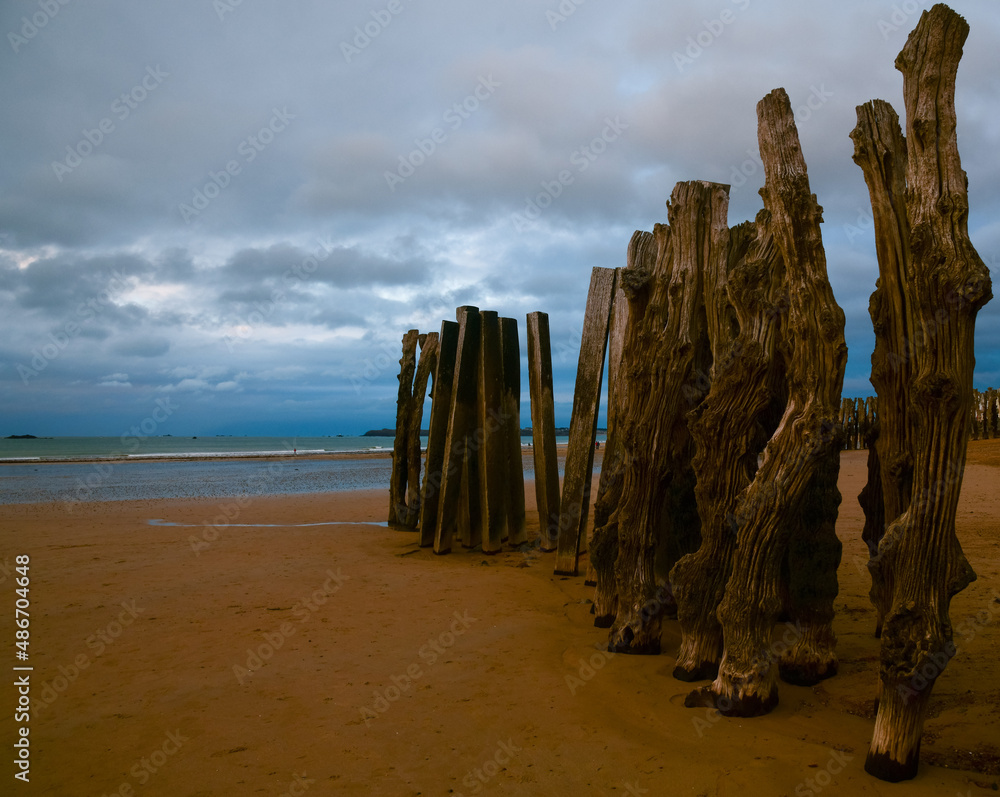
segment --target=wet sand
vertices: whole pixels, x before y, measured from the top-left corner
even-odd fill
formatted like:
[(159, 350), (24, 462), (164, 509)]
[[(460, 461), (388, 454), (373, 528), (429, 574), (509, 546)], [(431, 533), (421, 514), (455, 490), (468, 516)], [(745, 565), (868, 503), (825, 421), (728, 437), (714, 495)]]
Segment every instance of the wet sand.
[[(665, 622), (664, 656), (612, 656), (603, 651), (608, 632), (592, 627), (591, 591), (580, 578), (553, 577), (553, 555), (460, 553), (439, 557), (416, 546), (415, 534), (379, 528), (388, 508), (386, 490), (236, 500), (136, 501), (78, 505), (71, 515), (54, 505), (0, 506), (0, 630), (13, 640), (15, 555), (30, 554), (30, 785), (16, 781), (9, 762), (3, 793), (42, 795), (520, 794), (625, 795), (987, 794), (1000, 778), (1000, 508), (997, 489), (1000, 441), (972, 442), (957, 524), (959, 538), (980, 579), (953, 599), (951, 612), (959, 652), (935, 686), (918, 779), (895, 786), (871, 779), (862, 769), (871, 732), (879, 643), (874, 637), (857, 495), (865, 479), (865, 451), (843, 454), (839, 532), (844, 543), (837, 621), (841, 674), (813, 689), (781, 685), (780, 704), (771, 715), (750, 720), (721, 718), (708, 710), (682, 707), (689, 686), (670, 677), (678, 639), (676, 621)], [(18, 694), (7, 678), (0, 734), (9, 752), (21, 723), (13, 720)], [(533, 491), (528, 485), (529, 532), (538, 533)]]

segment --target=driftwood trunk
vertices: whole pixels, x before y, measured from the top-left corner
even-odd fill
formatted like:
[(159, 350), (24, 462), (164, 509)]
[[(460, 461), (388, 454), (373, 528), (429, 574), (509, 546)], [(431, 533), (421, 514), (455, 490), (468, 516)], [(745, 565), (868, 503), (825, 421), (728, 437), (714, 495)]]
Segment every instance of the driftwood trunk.
[[(618, 553), (615, 566), (619, 610), (610, 631), (609, 650), (631, 653), (659, 653), (662, 616), (673, 600), (665, 575), (679, 557), (697, 547), (699, 532), (691, 464), (693, 445), (686, 423), (686, 413), (696, 407), (707, 392), (707, 372), (711, 364), (704, 309), (703, 286), (707, 265), (727, 241), (728, 186), (692, 180), (676, 184), (668, 208), (669, 228), (658, 224), (654, 231), (658, 246), (657, 263), (646, 291), (630, 303), (629, 329), (626, 335), (626, 391), (622, 398), (623, 439), (630, 458), (624, 478), (620, 503), (613, 518), (618, 527)], [(656, 578), (657, 551), (667, 551), (662, 583)]]
[(714, 299), (713, 348), (716, 352), (709, 395), (691, 418), (690, 427), (697, 449), (693, 464), (697, 479), (696, 494), (701, 520), (702, 541), (697, 551), (681, 559), (669, 574), (675, 590), (682, 638), (673, 677), (687, 681), (716, 677), (723, 650), (723, 635), (716, 613), (730, 575), (736, 540), (734, 511), (739, 494), (749, 485), (757, 469), (757, 458), (773, 428), (764, 433), (765, 415), (776, 399), (774, 386), (782, 371), (777, 350), (787, 298), (783, 263), (771, 235), (769, 213), (760, 211), (755, 224), (747, 223), (731, 229), (728, 274), (712, 275), (720, 291)]
[(512, 318), (500, 318), (500, 324), (503, 360), (503, 388), (501, 400), (501, 413), (506, 456), (507, 520), (505, 538), (510, 546), (519, 546), (527, 540), (525, 513), (524, 477), (520, 425), (521, 364), (517, 321)]
[[(890, 522), (878, 546), (878, 567), (892, 573), (882, 634), (878, 709), (873, 737), (865, 767), (871, 775), (893, 782), (914, 777), (917, 771), (922, 727), (934, 682), (956, 652), (949, 615), (950, 599), (976, 578), (955, 535), (955, 520), (968, 442), (974, 363), (974, 329), (977, 312), (991, 297), (990, 274), (968, 239), (967, 180), (958, 154), (954, 97), (957, 69), (969, 28), (964, 19), (940, 3), (924, 14), (895, 62), (903, 77), (906, 112), (906, 150), (896, 134), (875, 141), (880, 129), (869, 122), (873, 112), (861, 108), (856, 143), (864, 157), (865, 147), (894, 146), (891, 157), (906, 163), (906, 218), (910, 244), (904, 254), (905, 271), (896, 294), (886, 300), (905, 304), (914, 320), (907, 339), (893, 341), (894, 348), (910, 353), (911, 376), (906, 387), (905, 422), (912, 440), (913, 462), (909, 505)], [(883, 430), (891, 415), (900, 411), (879, 399)], [(887, 468), (883, 467), (884, 495)]]
[(736, 505), (737, 553), (718, 614), (726, 645), (716, 681), (688, 696), (687, 706), (709, 705), (730, 716), (753, 716), (769, 712), (778, 702), (775, 660), (770, 643), (774, 621), (782, 609), (781, 573), (791, 531), (798, 523), (806, 496), (821, 460), (838, 455), (840, 403), (847, 351), (843, 340), (844, 315), (835, 300), (827, 277), (825, 256), (820, 231), (821, 209), (812, 193), (788, 95), (778, 88), (757, 104), (760, 151), (765, 170), (765, 185), (761, 192), (766, 210), (770, 212), (774, 239), (785, 263), (789, 295), (786, 335), (781, 345), (789, 397), (780, 425), (768, 444), (759, 471)]
[(618, 527), (614, 514), (621, 500), (625, 471), (630, 467), (631, 455), (626, 443), (623, 428), (627, 421), (623, 404), (627, 389), (629, 368), (634, 370), (639, 358), (628, 354), (627, 344), (631, 304), (643, 301), (638, 293), (646, 291), (656, 263), (657, 245), (655, 237), (650, 232), (636, 231), (629, 243), (626, 268), (618, 272), (618, 289), (613, 307), (611, 333), (609, 337), (609, 366), (615, 374), (615, 386), (613, 398), (609, 373), (608, 437), (594, 513), (594, 534), (591, 542), (590, 561), (593, 567), (596, 586), (594, 600), (594, 626), (609, 629), (617, 616), (618, 596), (614, 572), (618, 551)]
[(480, 504), (482, 523), (482, 549), (485, 554), (496, 554), (502, 550), (502, 540), (506, 531), (508, 502), (506, 440), (501, 413), (503, 386), (503, 365), (500, 323), (497, 311), (480, 311), (481, 342), (478, 371), (477, 424), (472, 440), (476, 450), (480, 480)]
[(408, 515), (406, 499), (407, 491), (407, 480), (409, 471), (407, 438), (405, 430), (412, 405), (412, 391), (416, 361), (416, 353), (419, 336), (418, 330), (412, 329), (405, 333), (402, 340), (402, 356), (399, 362), (401, 367), (398, 379), (396, 426), (395, 431), (390, 482), (390, 504), (388, 518), (390, 526), (406, 526)]

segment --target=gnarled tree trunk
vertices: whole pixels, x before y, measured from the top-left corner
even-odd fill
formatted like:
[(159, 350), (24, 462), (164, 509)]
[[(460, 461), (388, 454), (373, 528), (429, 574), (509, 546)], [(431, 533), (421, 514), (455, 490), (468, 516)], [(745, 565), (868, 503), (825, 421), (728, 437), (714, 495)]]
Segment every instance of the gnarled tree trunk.
[(673, 600), (668, 584), (658, 582), (656, 571), (658, 549), (669, 551), (663, 574), (684, 554), (698, 546), (698, 522), (691, 465), (693, 444), (686, 424), (686, 413), (698, 405), (708, 391), (707, 372), (711, 364), (704, 310), (703, 283), (708, 264), (727, 243), (728, 186), (698, 181), (677, 183), (668, 206), (669, 228), (658, 224), (654, 231), (658, 246), (657, 263), (644, 297), (631, 302), (626, 348), (626, 392), (622, 405), (624, 445), (630, 456), (623, 483), (621, 501), (612, 519), (618, 524), (619, 541), (615, 572), (619, 602), (617, 615), (610, 632), (609, 650), (631, 653), (659, 653), (662, 612)]
[[(730, 575), (737, 534), (733, 514), (739, 494), (749, 485), (757, 468), (757, 458), (770, 434), (761, 435), (762, 417), (774, 398), (772, 387), (781, 370), (776, 351), (781, 329), (781, 309), (787, 302), (783, 263), (774, 245), (768, 211), (759, 212), (756, 223), (746, 223), (731, 230), (729, 250), (729, 274), (712, 274), (717, 293), (707, 304), (716, 308), (709, 316), (714, 357), (710, 394), (690, 418), (690, 431), (697, 445), (693, 465), (697, 478), (696, 494), (701, 522), (702, 541), (697, 551), (682, 558), (671, 572), (682, 636), (673, 677), (687, 681), (715, 678), (723, 650), (723, 635), (716, 613)], [(732, 326), (740, 333), (732, 340)]]
[[(954, 94), (957, 69), (969, 28), (964, 19), (940, 3), (924, 14), (895, 62), (903, 74), (906, 111), (906, 215), (911, 237), (902, 290), (916, 320), (909, 343), (913, 352), (907, 419), (913, 442), (912, 492), (909, 506), (888, 526), (877, 551), (881, 566), (894, 572), (891, 599), (882, 630), (879, 707), (872, 742), (864, 769), (874, 776), (893, 782), (913, 777), (917, 770), (923, 722), (933, 685), (955, 652), (949, 615), (950, 599), (976, 578), (955, 535), (955, 520), (968, 442), (974, 363), (974, 329), (977, 312), (991, 297), (990, 274), (969, 240), (967, 182), (957, 148)], [(883, 427), (895, 408), (879, 403)]]
[(812, 194), (789, 100), (783, 89), (776, 89), (758, 104), (758, 134), (766, 178), (761, 194), (772, 221), (772, 231), (786, 267), (789, 296), (786, 336), (781, 344), (789, 396), (782, 420), (766, 448), (760, 469), (737, 503), (738, 550), (718, 615), (723, 628), (725, 647), (717, 678), (712, 684), (687, 696), (687, 706), (712, 705), (725, 715), (753, 716), (769, 712), (778, 702), (776, 675), (770, 641), (774, 621), (782, 608), (781, 573), (790, 534), (797, 523), (818, 466), (827, 457), (839, 455), (840, 398), (847, 353), (843, 335), (844, 315), (836, 302), (827, 277), (825, 256), (820, 232), (821, 208)]

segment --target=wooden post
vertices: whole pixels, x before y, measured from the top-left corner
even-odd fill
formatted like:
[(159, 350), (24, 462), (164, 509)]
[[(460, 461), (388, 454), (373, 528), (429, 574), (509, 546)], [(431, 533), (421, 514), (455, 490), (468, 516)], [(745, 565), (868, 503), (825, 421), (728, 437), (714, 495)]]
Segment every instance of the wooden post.
[[(908, 355), (909, 377), (902, 389), (903, 401), (894, 406), (879, 391), (880, 422), (884, 430), (896, 413), (912, 449), (912, 471), (907, 503), (893, 520), (886, 505), (887, 526), (869, 568), (892, 574), (882, 586), (885, 611), (880, 662), (878, 712), (865, 770), (891, 783), (911, 778), (917, 773), (922, 728), (933, 685), (956, 652), (949, 613), (950, 599), (976, 578), (955, 535), (955, 521), (966, 456), (973, 399), (974, 333), (977, 311), (991, 299), (990, 274), (969, 240), (967, 179), (958, 154), (954, 100), (957, 70), (969, 28), (965, 20), (942, 3), (925, 12), (895, 61), (902, 75), (906, 112), (906, 142), (886, 103), (878, 101), (858, 109), (859, 124), (852, 136), (872, 196), (879, 253), (894, 246), (901, 230), (909, 230), (908, 243), (890, 260), (879, 258), (880, 278), (894, 289), (884, 300), (905, 307), (911, 323), (888, 345)], [(885, 171), (905, 175), (905, 196), (885, 199)], [(877, 339), (901, 331), (876, 325)], [(895, 474), (883, 463), (883, 490)], [(898, 279), (886, 274), (886, 266), (902, 269)]]
[(501, 414), (503, 383), (503, 357), (499, 318), (496, 311), (480, 311), (481, 341), (478, 373), (479, 393), (477, 400), (477, 428), (474, 437), (477, 451), (480, 479), (480, 505), (482, 521), (482, 549), (485, 554), (496, 554), (502, 550), (502, 540), (506, 529), (508, 494), (506, 482), (507, 472), (506, 437)]
[[(731, 229), (728, 246), (729, 274), (722, 273), (719, 261), (708, 278), (715, 288), (706, 288), (706, 302), (717, 306), (709, 320), (714, 356), (711, 387), (707, 397), (691, 416), (690, 429), (697, 446), (693, 464), (697, 479), (696, 494), (703, 538), (697, 551), (680, 559), (669, 575), (675, 591), (682, 637), (673, 676), (682, 681), (715, 679), (723, 651), (723, 633), (716, 614), (731, 572), (736, 545), (735, 510), (740, 493), (750, 484), (753, 466), (773, 430), (767, 420), (782, 392), (777, 385), (783, 377), (783, 363), (778, 349), (784, 322), (782, 308), (787, 308), (787, 286), (783, 261), (775, 246), (768, 211), (760, 211), (755, 223), (748, 222)], [(726, 331), (734, 326), (726, 309), (731, 306), (739, 333), (735, 340), (726, 341)]]
[(402, 526), (407, 516), (406, 497), (406, 486), (408, 473), (406, 427), (411, 404), (413, 382), (416, 365), (416, 352), (419, 335), (418, 330), (412, 329), (405, 333), (402, 340), (402, 357), (400, 361), (401, 370), (398, 376), (397, 411), (390, 481), (390, 503), (388, 521), (391, 526)]
[(668, 578), (670, 569), (683, 555), (698, 549), (700, 525), (694, 491), (695, 479), (691, 464), (695, 448), (687, 424), (688, 413), (696, 409), (708, 392), (711, 352), (706, 325), (703, 289), (709, 262), (727, 246), (728, 186), (704, 181), (689, 181), (676, 184), (667, 207), (670, 226), (659, 224), (653, 229), (658, 248), (656, 265), (644, 288), (630, 296), (630, 321), (626, 343), (628, 393), (623, 397), (621, 427), (624, 445), (630, 456), (625, 472), (621, 499), (613, 517), (618, 527), (618, 552), (615, 568), (619, 610), (609, 633), (609, 650), (633, 654), (659, 654), (662, 619), (674, 607), (674, 597)]
[[(623, 404), (629, 391), (629, 371), (634, 370), (639, 360), (629, 352), (626, 343), (632, 326), (640, 321), (631, 315), (630, 307), (632, 299), (645, 292), (657, 262), (658, 244), (654, 235), (646, 231), (635, 231), (628, 245), (625, 268), (616, 272), (616, 290), (609, 344), (609, 434), (594, 512), (594, 531), (588, 556), (596, 586), (594, 596), (594, 626), (609, 629), (616, 618), (618, 609), (618, 588), (614, 571), (618, 555), (619, 531), (615, 513), (620, 503), (626, 472), (631, 465), (632, 453), (625, 441), (625, 431), (631, 420), (625, 415)], [(610, 373), (616, 373), (613, 390), (610, 381)], [(624, 299), (624, 309), (618, 302)]]
[(559, 575), (578, 575), (578, 558), (588, 518), (596, 431), (615, 279), (615, 270), (595, 267), (592, 272), (584, 322), (574, 395), (559, 521), (559, 537), (555, 573)]
[(844, 338), (844, 314), (836, 302), (829, 283), (820, 229), (822, 210), (812, 195), (789, 97), (783, 89), (776, 89), (758, 103), (758, 138), (766, 178), (761, 195), (770, 216), (775, 241), (785, 263), (789, 301), (786, 330), (787, 348), (785, 368), (788, 396), (784, 416), (766, 448), (762, 465), (736, 505), (737, 551), (718, 616), (723, 628), (725, 649), (715, 682), (687, 696), (686, 706), (711, 706), (728, 716), (753, 716), (770, 712), (778, 701), (776, 672), (770, 656), (772, 628), (782, 607), (781, 583), (789, 536), (799, 522), (805, 500), (822, 502), (821, 515), (830, 511), (828, 492), (816, 493), (812, 483), (817, 471), (839, 463), (841, 392), (847, 354)]
[[(409, 411), (405, 420), (405, 429), (407, 453), (407, 479), (406, 512), (402, 522), (406, 528), (417, 530), (421, 507), (421, 484), (420, 477), (422, 461), (421, 450), (421, 428), (428, 381), (431, 374), (436, 368), (439, 342), (437, 332), (419, 336), (420, 350)], [(397, 424), (397, 435), (402, 431)]]
[(539, 520), (540, 547), (542, 551), (551, 552), (557, 547), (560, 509), (560, 490), (555, 434), (552, 368), (548, 315), (542, 311), (527, 314), (527, 337), (529, 361), (530, 412), (532, 425), (532, 449), (535, 478), (535, 491)]
[(507, 510), (507, 543), (512, 546), (521, 546), (526, 540), (524, 479), (520, 425), (521, 362), (517, 321), (512, 318), (500, 318), (500, 327), (503, 356), (503, 388), (501, 410), (504, 429), (507, 464), (506, 484), (508, 489)]
[(480, 318), (478, 308), (469, 306), (457, 308), (459, 330), (450, 409), (445, 447), (439, 512), (434, 541), (434, 554), (444, 554), (450, 552), (455, 532), (462, 533), (469, 548), (478, 545), (481, 538), (481, 521), (479, 503), (478, 468), (475, 464), (475, 452), (470, 452), (470, 439), (475, 432), (480, 338)]
[(439, 348), (433, 384), (433, 391), (423, 490), (421, 500), (419, 525), (421, 537), (420, 547), (429, 547), (433, 545), (437, 525), (449, 418), (452, 406), (452, 395), (459, 328), (457, 322), (443, 321), (439, 337)]

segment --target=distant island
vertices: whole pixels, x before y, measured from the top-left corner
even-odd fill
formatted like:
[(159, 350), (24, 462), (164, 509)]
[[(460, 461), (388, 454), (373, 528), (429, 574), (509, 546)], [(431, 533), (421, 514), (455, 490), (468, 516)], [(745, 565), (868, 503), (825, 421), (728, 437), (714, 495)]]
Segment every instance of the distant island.
[(13, 440), (18, 439), (38, 439), (37, 436), (29, 434), (23, 435), (11, 435), (6, 437), (5, 439)]

